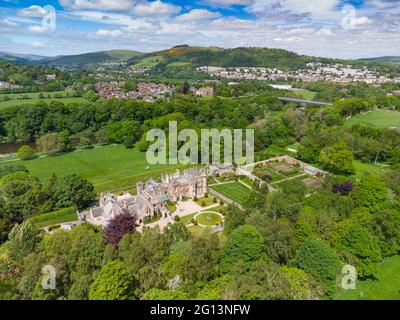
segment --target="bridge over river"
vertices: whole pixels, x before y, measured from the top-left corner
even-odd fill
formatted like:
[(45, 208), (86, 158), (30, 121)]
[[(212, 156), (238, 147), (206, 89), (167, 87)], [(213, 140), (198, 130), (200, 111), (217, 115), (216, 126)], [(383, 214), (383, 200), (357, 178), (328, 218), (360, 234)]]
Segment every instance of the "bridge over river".
[(291, 98), (283, 97), (279, 97), (279, 100), (286, 103), (293, 103), (298, 104), (302, 106), (310, 106), (321, 107), (330, 106), (333, 104), (331, 103), (321, 102), (306, 100)]

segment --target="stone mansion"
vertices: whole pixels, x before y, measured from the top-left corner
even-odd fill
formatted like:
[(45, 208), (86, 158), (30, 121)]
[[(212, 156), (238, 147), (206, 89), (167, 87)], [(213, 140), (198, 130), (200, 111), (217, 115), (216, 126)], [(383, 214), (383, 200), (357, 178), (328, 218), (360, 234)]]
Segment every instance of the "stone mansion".
[(169, 201), (175, 202), (184, 199), (192, 199), (196, 197), (203, 197), (207, 191), (207, 174), (206, 170), (188, 169), (182, 172), (178, 171), (173, 174), (166, 174), (162, 176), (160, 183), (150, 179), (147, 183), (137, 182), (137, 192), (136, 196), (125, 194), (118, 196), (111, 194), (101, 194), (99, 202), (99, 206), (94, 208), (90, 209), (89, 213), (82, 215), (81, 219), (96, 225), (101, 225), (105, 228), (111, 220), (125, 210), (131, 214), (136, 216), (138, 224), (142, 224), (145, 218), (160, 214), (167, 216), (171, 214), (166, 206)]

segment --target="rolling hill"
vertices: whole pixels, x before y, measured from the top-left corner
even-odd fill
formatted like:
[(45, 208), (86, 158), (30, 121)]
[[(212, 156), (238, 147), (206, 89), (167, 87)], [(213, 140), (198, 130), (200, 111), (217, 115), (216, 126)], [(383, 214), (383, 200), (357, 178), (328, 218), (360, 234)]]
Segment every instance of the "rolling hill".
[(400, 56), (386, 56), (382, 57), (368, 58), (363, 59), (359, 59), (359, 61), (366, 62), (376, 62), (390, 64), (400, 64)]
[(48, 57), (31, 54), (18, 54), (6, 52), (0, 52), (0, 60), (3, 60), (16, 63), (23, 64), (27, 64), (37, 62), (45, 59), (48, 58)]
[(127, 61), (131, 58), (143, 55), (142, 53), (136, 51), (122, 50), (112, 50), (106, 51), (97, 52), (66, 56), (60, 56), (52, 58), (45, 59), (41, 61), (42, 64), (57, 65), (83, 65), (100, 63), (111, 62), (122, 62)]
[(191, 69), (205, 65), (220, 67), (260, 67), (279, 68), (283, 70), (305, 68), (307, 63), (311, 61), (325, 61), (330, 62), (338, 60), (305, 56), (281, 49), (259, 48), (248, 48), (242, 47), (230, 49), (225, 49), (213, 47), (199, 47), (177, 46), (170, 49), (149, 53), (134, 57), (127, 62), (134, 68), (140, 68), (147, 65), (142, 62), (153, 62), (147, 67), (150, 69), (164, 70), (170, 68), (187, 68)]

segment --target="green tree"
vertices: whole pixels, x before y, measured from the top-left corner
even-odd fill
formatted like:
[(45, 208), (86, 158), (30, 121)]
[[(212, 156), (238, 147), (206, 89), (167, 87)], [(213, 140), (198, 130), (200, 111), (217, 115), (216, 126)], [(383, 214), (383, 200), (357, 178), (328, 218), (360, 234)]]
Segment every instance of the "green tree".
[(384, 256), (388, 256), (396, 254), (400, 251), (400, 214), (398, 211), (386, 209), (381, 211), (377, 212), (374, 216), (373, 232), (379, 240), (382, 253)]
[(79, 145), (81, 148), (88, 149), (93, 147), (92, 141), (89, 138), (85, 137), (80, 137), (80, 141)]
[(19, 148), (17, 152), (17, 157), (21, 159), (22, 160), (29, 160), (34, 158), (35, 156), (35, 150), (31, 147), (27, 145), (24, 145)]
[(277, 263), (282, 264), (287, 263), (294, 255), (296, 245), (295, 234), (295, 228), (289, 220), (285, 218), (279, 218), (275, 220), (258, 214), (252, 216), (248, 219), (248, 223), (252, 225), (258, 229), (262, 235), (264, 240), (264, 249), (269, 257)]
[(229, 236), (222, 250), (220, 263), (222, 271), (227, 272), (232, 271), (235, 263), (242, 261), (248, 264), (255, 261), (265, 258), (263, 254), (263, 245), (264, 239), (258, 230), (254, 227), (250, 225), (243, 225), (234, 230)]
[(119, 261), (112, 261), (102, 267), (96, 279), (90, 287), (89, 296), (89, 300), (128, 300), (133, 298), (133, 278), (128, 269), (126, 265)]
[(322, 149), (319, 157), (319, 161), (323, 166), (327, 170), (333, 173), (338, 174), (346, 174), (344, 175), (354, 174), (355, 170), (353, 164), (354, 157), (352, 153), (348, 149), (347, 145), (343, 142), (339, 142), (331, 146), (325, 147), (327, 148)]
[(305, 240), (300, 246), (295, 255), (295, 264), (301, 269), (312, 274), (315, 278), (324, 284), (328, 295), (332, 294), (335, 280), (340, 271), (340, 261), (336, 253), (329, 245), (322, 241), (318, 240)]
[(388, 191), (386, 186), (384, 182), (378, 176), (370, 175), (364, 175), (356, 185), (354, 189), (350, 194), (356, 206), (367, 208), (372, 214), (384, 208), (387, 204), (388, 195)]
[(49, 133), (39, 138), (36, 142), (38, 150), (41, 152), (49, 155), (53, 155), (60, 152), (64, 150), (65, 146), (64, 140), (62, 139), (58, 133)]
[(186, 300), (188, 299), (187, 295), (183, 292), (179, 290), (165, 290), (154, 288), (152, 288), (144, 294), (141, 298), (141, 300)]
[(22, 265), (23, 259), (34, 250), (40, 241), (40, 234), (39, 230), (34, 227), (28, 220), (19, 225), (17, 224), (11, 231), (9, 235), (9, 239), (8, 246), (9, 251), (10, 259), (12, 263), (18, 266)]
[(93, 184), (87, 180), (77, 175), (69, 175), (64, 177), (59, 180), (55, 196), (57, 200), (57, 207), (69, 207), (72, 205), (76, 205), (79, 209), (83, 209), (88, 207), (96, 198), (96, 194), (94, 190)]
[(381, 261), (382, 258), (378, 241), (374, 238), (367, 228), (355, 223), (347, 231), (344, 235), (336, 244), (337, 248), (343, 252), (346, 258), (348, 263), (356, 266), (357, 274), (360, 278), (370, 277), (375, 275), (377, 271), (377, 263)]

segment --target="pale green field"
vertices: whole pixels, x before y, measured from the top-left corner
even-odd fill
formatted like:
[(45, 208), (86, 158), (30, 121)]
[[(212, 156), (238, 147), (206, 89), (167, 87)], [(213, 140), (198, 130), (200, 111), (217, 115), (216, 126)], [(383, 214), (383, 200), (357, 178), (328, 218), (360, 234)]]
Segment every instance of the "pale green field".
[(372, 111), (362, 115), (355, 116), (345, 121), (346, 126), (350, 126), (356, 124), (360, 124), (367, 125), (372, 127), (389, 128), (400, 128), (400, 112), (396, 111), (378, 110), (376, 111)]
[[(54, 92), (42, 92), (44, 98), (42, 99), (38, 98), (40, 93), (31, 93), (9, 94), (0, 94), (0, 110), (6, 108), (15, 106), (31, 104), (35, 104), (38, 102), (48, 102), (57, 101), (65, 103), (87, 103), (88, 101), (81, 97), (74, 97), (68, 98), (70, 97), (55, 98), (54, 95), (60, 95), (65, 96), (69, 91), (56, 91)], [(10, 100), (5, 101), (3, 97), (8, 97)], [(20, 99), (23, 97), (27, 97), (29, 99)]]

